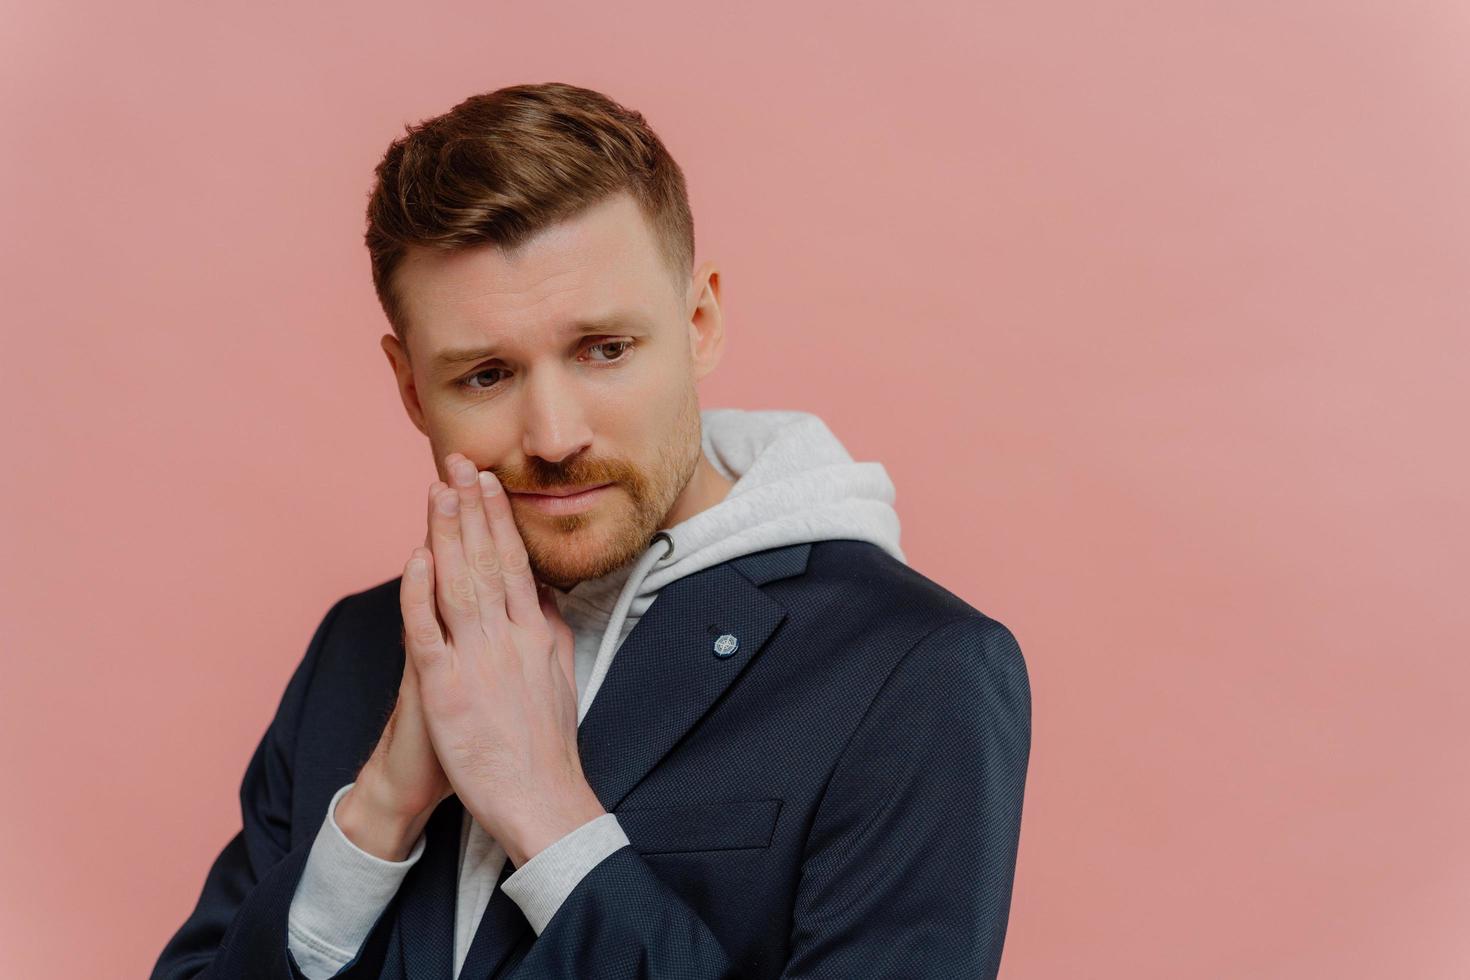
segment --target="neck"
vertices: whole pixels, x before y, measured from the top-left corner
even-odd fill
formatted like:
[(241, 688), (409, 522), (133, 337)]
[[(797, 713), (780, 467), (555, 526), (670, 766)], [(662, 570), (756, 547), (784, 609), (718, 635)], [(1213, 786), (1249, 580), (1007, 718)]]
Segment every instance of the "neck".
[(693, 475), (666, 518), (660, 529), (670, 528), (719, 503), (726, 497), (733, 486), (733, 482), (720, 473), (701, 451), (699, 462)]

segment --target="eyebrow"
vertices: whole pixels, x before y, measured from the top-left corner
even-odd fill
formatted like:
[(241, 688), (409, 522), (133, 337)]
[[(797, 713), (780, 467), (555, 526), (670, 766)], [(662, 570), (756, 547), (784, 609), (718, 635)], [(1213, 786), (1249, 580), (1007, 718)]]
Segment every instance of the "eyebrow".
[[(625, 313), (615, 313), (605, 316), (571, 321), (564, 329), (564, 333), (582, 335), (642, 328), (645, 324), (641, 317)], [(431, 360), (432, 368), (436, 371), (448, 370), (462, 364), (494, 357), (499, 349), (491, 345), (466, 348), (451, 348), (440, 351)]]

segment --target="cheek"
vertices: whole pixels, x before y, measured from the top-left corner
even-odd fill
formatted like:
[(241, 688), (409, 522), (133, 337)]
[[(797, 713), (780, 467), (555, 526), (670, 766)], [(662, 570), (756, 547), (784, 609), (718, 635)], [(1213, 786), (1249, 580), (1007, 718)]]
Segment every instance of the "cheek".
[(683, 431), (689, 393), (666, 379), (661, 379), (661, 383), (623, 392), (600, 407), (591, 424), (598, 437), (639, 462), (640, 468), (646, 470), (665, 456), (670, 442)]
[(651, 358), (644, 365), (644, 372), (640, 374), (636, 395), (640, 413), (651, 419), (655, 419), (666, 429), (671, 428), (681, 413), (687, 410), (686, 403), (695, 397), (696, 390), (691, 366), (683, 352), (671, 352), (666, 349), (659, 352), (657, 359)]
[(620, 443), (629, 438), (639, 444), (666, 425), (669, 410), (682, 401), (682, 374), (664, 352), (645, 351), (643, 360), (608, 383), (600, 385), (589, 396), (587, 408), (589, 426), (598, 434), (617, 438)]
[(505, 426), (491, 423), (487, 417), (473, 411), (447, 412), (442, 409), (438, 412), (426, 411), (425, 416), (430, 441), (436, 460), (441, 461), (448, 453), (458, 451), (477, 461), (494, 461), (504, 459), (516, 452), (518, 435)]

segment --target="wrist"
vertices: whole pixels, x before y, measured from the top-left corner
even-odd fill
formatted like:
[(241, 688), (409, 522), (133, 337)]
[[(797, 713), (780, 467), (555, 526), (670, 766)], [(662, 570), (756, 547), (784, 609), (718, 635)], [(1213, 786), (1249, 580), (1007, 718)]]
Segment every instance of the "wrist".
[(586, 787), (585, 792), (554, 810), (554, 817), (542, 812), (534, 823), (516, 828), (501, 841), (508, 858), (515, 867), (521, 867), (547, 847), (608, 812), (590, 787)]
[(398, 862), (405, 859), (426, 826), (429, 814), (406, 814), (391, 806), (369, 780), (366, 784), (361, 779), (340, 799), (334, 814), (336, 824), (351, 843), (363, 851), (383, 860)]

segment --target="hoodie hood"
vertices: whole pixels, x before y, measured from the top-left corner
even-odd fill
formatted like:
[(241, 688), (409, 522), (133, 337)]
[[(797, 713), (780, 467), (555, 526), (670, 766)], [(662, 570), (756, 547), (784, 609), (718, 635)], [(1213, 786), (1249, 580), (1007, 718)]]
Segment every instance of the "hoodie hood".
[(579, 701), (579, 722), (586, 713), (618, 647), (664, 586), (682, 577), (742, 555), (781, 546), (832, 539), (853, 539), (871, 542), (906, 564), (899, 542), (900, 523), (894, 505), (896, 490), (882, 463), (856, 462), (820, 417), (804, 411), (721, 408), (701, 410), (702, 450), (712, 466), (734, 482), (724, 500), (657, 534), (638, 560), (599, 578), (578, 583), (564, 598), (607, 611), (609, 618)]

